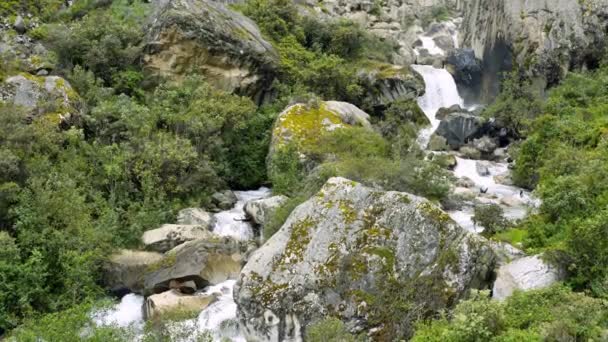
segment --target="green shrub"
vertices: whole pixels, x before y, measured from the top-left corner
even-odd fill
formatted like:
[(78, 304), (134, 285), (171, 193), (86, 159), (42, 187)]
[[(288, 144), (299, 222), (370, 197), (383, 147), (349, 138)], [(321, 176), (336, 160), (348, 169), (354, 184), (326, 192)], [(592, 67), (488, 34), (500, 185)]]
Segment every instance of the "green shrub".
[(473, 222), (477, 225), (479, 225), (484, 228), (483, 235), (486, 236), (492, 236), (503, 231), (507, 228), (508, 224), (507, 220), (504, 216), (504, 211), (499, 205), (495, 204), (486, 204), (482, 205), (476, 205), (474, 209), (474, 215), (472, 218)]
[(518, 292), (504, 302), (491, 300), (486, 293), (477, 294), (470, 299), (458, 304), (451, 315), (438, 320), (420, 324), (412, 341), (481, 341), (559, 341), (602, 340), (608, 325), (608, 308), (605, 301), (594, 299), (578, 293), (574, 293), (566, 287), (557, 285), (550, 288), (526, 292)]
[(327, 318), (323, 320), (307, 327), (306, 332), (306, 340), (312, 342), (348, 342), (363, 341), (364, 339), (351, 334), (347, 330), (342, 321), (336, 318)]

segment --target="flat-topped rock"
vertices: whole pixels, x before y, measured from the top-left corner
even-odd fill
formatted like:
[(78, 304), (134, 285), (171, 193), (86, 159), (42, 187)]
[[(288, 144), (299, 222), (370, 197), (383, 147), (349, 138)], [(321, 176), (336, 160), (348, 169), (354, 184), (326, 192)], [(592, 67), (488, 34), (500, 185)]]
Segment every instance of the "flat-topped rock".
[(281, 195), (268, 198), (251, 201), (246, 203), (244, 207), (245, 212), (256, 224), (260, 225), (264, 225), (272, 215), (276, 209), (285, 203), (288, 199), (288, 197)]
[(177, 224), (184, 225), (200, 225), (211, 229), (213, 222), (213, 215), (209, 213), (203, 209), (199, 208), (187, 208), (179, 211), (177, 218)]
[(170, 290), (159, 294), (155, 294), (146, 298), (143, 309), (144, 311), (144, 317), (147, 319), (153, 319), (166, 314), (176, 313), (177, 314), (186, 314), (190, 313), (196, 315), (218, 299), (216, 294), (207, 295), (197, 294), (191, 295), (183, 294), (176, 290)]
[(564, 271), (543, 261), (539, 255), (535, 255), (518, 259), (499, 268), (496, 280), (493, 287), (493, 298), (502, 300), (510, 296), (514, 291), (519, 290), (523, 291), (547, 287), (563, 279), (564, 277)]
[(144, 275), (150, 266), (162, 260), (164, 257), (161, 253), (142, 251), (122, 250), (110, 256), (107, 262), (104, 266), (104, 280), (105, 286), (113, 292), (121, 294), (122, 293), (132, 292), (142, 294), (144, 288), (143, 279)]
[(165, 224), (159, 228), (146, 231), (142, 236), (142, 241), (146, 249), (159, 252), (165, 252), (185, 242), (200, 239), (209, 239), (213, 234), (208, 230), (208, 226), (202, 225), (193, 225)]

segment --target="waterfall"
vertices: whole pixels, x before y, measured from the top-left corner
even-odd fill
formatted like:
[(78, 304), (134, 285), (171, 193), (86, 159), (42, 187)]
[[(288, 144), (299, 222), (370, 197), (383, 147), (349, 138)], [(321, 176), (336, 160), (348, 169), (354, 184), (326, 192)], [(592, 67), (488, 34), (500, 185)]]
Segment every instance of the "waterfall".
[(464, 102), (458, 92), (456, 84), (452, 76), (447, 70), (425, 65), (412, 65), (412, 68), (423, 77), (425, 84), (425, 94), (418, 98), (418, 104), (425, 114), (431, 123), (431, 127), (421, 130), (418, 141), (421, 147), (426, 148), (431, 136), (439, 126), (440, 120), (437, 120), (435, 116), (438, 110), (443, 107), (447, 108), (456, 105), (464, 106)]

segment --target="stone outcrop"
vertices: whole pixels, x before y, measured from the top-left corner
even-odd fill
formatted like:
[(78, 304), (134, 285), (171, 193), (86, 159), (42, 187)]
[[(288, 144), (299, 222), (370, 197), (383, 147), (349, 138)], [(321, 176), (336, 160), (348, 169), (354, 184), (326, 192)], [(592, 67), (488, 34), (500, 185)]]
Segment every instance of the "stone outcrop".
[(215, 212), (224, 210), (228, 210), (234, 206), (238, 200), (235, 194), (230, 190), (226, 190), (214, 193), (211, 197), (212, 205), (211, 209)]
[(198, 289), (217, 284), (228, 279), (236, 279), (245, 260), (248, 252), (248, 246), (244, 243), (226, 237), (212, 236), (205, 239), (199, 239), (185, 243), (168, 252), (162, 260), (151, 266), (144, 278), (145, 293), (158, 293), (171, 289), (171, 281), (176, 280), (181, 282), (188, 281), (194, 281)]
[(514, 291), (519, 290), (523, 291), (547, 287), (563, 279), (565, 275), (564, 271), (543, 261), (539, 255), (526, 257), (514, 261), (499, 268), (496, 280), (493, 287), (493, 298), (502, 300), (510, 296)]
[(276, 209), (285, 203), (288, 199), (286, 196), (280, 195), (268, 198), (251, 201), (246, 203), (244, 207), (244, 210), (247, 216), (251, 218), (253, 222), (259, 225), (264, 225), (270, 218)]
[(441, 122), (435, 133), (436, 134), (443, 137), (447, 140), (447, 144), (453, 149), (457, 149), (464, 145), (475, 137), (479, 132), (482, 126), (482, 119), (479, 117), (468, 113), (460, 112), (455, 112), (447, 115)]
[(207, 239), (212, 237), (214, 235), (207, 229), (210, 227), (203, 225), (191, 225), (169, 224), (164, 224), (159, 228), (151, 230), (145, 231), (142, 236), (142, 242), (146, 248), (146, 249), (159, 252), (165, 252), (185, 242), (200, 239)]
[(205, 295), (186, 295), (174, 290), (170, 290), (159, 294), (152, 295), (146, 298), (143, 309), (145, 319), (154, 319), (165, 314), (171, 313), (184, 315), (189, 313), (194, 315), (200, 312), (217, 300), (217, 294)]
[(366, 86), (367, 90), (365, 94), (366, 98), (364, 102), (370, 103), (375, 108), (384, 109), (394, 102), (401, 100), (414, 100), (418, 97), (424, 94), (425, 87), (422, 77), (408, 66), (399, 66), (387, 64), (372, 64), (358, 71), (358, 76)]
[(411, 305), (426, 313), (447, 308), (470, 288), (483, 288), (487, 286), (493, 267), (494, 255), (484, 239), (463, 230), (444, 212), (425, 199), (404, 193), (379, 191), (343, 178), (331, 178), (317, 194), (294, 210), (281, 229), (253, 254), (243, 269), (235, 293), (239, 319), (249, 339), (270, 341), (299, 340), (306, 326), (327, 316), (340, 317), (352, 331), (373, 330), (377, 334), (391, 336), (390, 332), (382, 329), (394, 329), (399, 336), (411, 334), (411, 319), (401, 316), (396, 326), (373, 326), (373, 316), (389, 309), (383, 305)]
[(104, 267), (104, 282), (105, 286), (115, 293), (120, 294), (131, 292), (143, 294), (144, 285), (143, 282), (145, 273), (148, 271), (148, 268), (162, 260), (164, 256), (161, 253), (141, 251), (121, 250), (115, 254), (111, 255)]
[(486, 97), (495, 95), (498, 90), (498, 73), (511, 68), (512, 61), (526, 70), (530, 76), (536, 77), (542, 87), (555, 84), (562, 78), (568, 70), (597, 66), (608, 44), (607, 34), (608, 22), (608, 0), (587, 0), (583, 1), (561, 0), (537, 0), (533, 1), (515, 0), (460, 0), (458, 6), (464, 16), (463, 26), (461, 30), (462, 45), (473, 49), (477, 58), (483, 60), (483, 87)]
[(252, 97), (259, 103), (267, 100), (278, 62), (278, 56), (271, 44), (264, 40), (257, 26), (249, 19), (218, 2), (205, 0), (168, 0), (160, 2), (148, 31), (143, 62), (145, 70), (150, 74), (179, 81), (192, 72), (202, 74), (207, 80), (220, 89)]
[(46, 114), (58, 123), (71, 123), (78, 117), (79, 111), (79, 97), (68, 82), (63, 78), (56, 76), (34, 76), (26, 73), (10, 77), (0, 84), (0, 101), (2, 101), (16, 105), (26, 109), (29, 121)]

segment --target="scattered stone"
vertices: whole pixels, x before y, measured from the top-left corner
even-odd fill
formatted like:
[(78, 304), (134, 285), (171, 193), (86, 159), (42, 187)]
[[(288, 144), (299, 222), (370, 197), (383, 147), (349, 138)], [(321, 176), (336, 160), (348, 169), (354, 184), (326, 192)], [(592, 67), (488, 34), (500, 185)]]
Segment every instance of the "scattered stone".
[(186, 295), (174, 290), (170, 290), (165, 292), (147, 297), (143, 307), (145, 319), (154, 319), (162, 316), (163, 315), (174, 313), (182, 315), (189, 314), (196, 315), (218, 299), (216, 294), (206, 295)]
[(285, 203), (289, 199), (285, 196), (280, 195), (268, 198), (251, 201), (245, 204), (244, 209), (245, 213), (258, 225), (264, 225), (274, 212), (278, 208)]
[(13, 27), (17, 33), (22, 34), (26, 33), (27, 29), (25, 22), (22, 16), (20, 15), (18, 15), (15, 20)]
[(211, 198), (212, 199), (212, 203), (216, 206), (215, 210), (220, 211), (232, 209), (238, 200), (235, 194), (230, 190), (224, 190), (226, 191), (218, 192), (214, 193)]
[(212, 228), (214, 217), (213, 219), (213, 215), (200, 208), (189, 208), (181, 210), (178, 214), (177, 219), (177, 224), (182, 225), (199, 225), (205, 227), (208, 229)]
[(564, 271), (543, 261), (539, 255), (521, 258), (499, 268), (497, 276), (493, 289), (493, 299), (503, 300), (509, 297), (514, 291), (519, 290), (523, 291), (547, 287), (563, 279), (565, 275)]
[(473, 141), (473, 146), (483, 154), (492, 154), (497, 147), (497, 144), (489, 137), (488, 136), (484, 136), (476, 140), (475, 138)]
[(494, 176), (494, 181), (498, 184), (506, 185), (509, 186), (513, 186), (514, 184), (510, 174), (508, 172), (507, 174), (503, 174)]
[(470, 159), (477, 160), (481, 159), (481, 155), (480, 151), (472, 147), (468, 146), (464, 146), (459, 149), (459, 151), (464, 158)]
[(467, 177), (461, 177), (463, 178), (458, 178), (455, 183), (457, 187), (469, 188), (473, 188), (475, 186), (475, 182), (469, 178)]
[(485, 161), (478, 161), (475, 163), (476, 171), (480, 176), (488, 176), (492, 173), (490, 173), (490, 166), (492, 165)]
[(207, 239), (214, 235), (207, 229), (209, 228), (202, 225), (190, 225), (166, 224), (158, 228), (144, 232), (142, 236), (142, 241), (146, 249), (159, 252), (165, 252), (185, 242), (198, 239)]
[(430, 139), (429, 141), (428, 148), (433, 151), (447, 151), (448, 149), (447, 141), (444, 137), (434, 134), (433, 134)]

